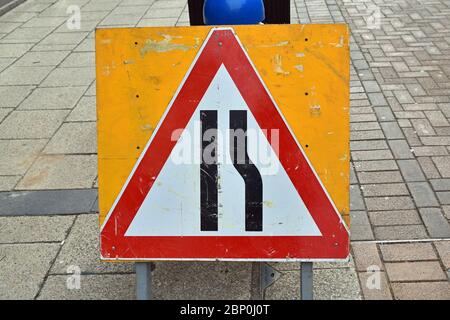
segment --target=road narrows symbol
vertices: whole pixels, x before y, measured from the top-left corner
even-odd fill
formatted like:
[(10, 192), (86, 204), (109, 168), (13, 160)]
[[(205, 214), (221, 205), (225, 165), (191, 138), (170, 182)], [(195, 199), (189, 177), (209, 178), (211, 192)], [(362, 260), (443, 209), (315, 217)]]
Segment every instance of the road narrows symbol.
[[(263, 190), (261, 174), (248, 156), (247, 123), (247, 110), (230, 110), (230, 139), (229, 150), (233, 165), (244, 181), (245, 185), (245, 231), (263, 231)], [(201, 130), (201, 147), (200, 182), (201, 224), (200, 231), (218, 231), (218, 182), (219, 178), (218, 174), (217, 151), (218, 144), (217, 129), (217, 111), (213, 110), (200, 110)]]
[(247, 136), (247, 110), (230, 110), (230, 151), (234, 166), (244, 180), (245, 184), (245, 227), (246, 231), (262, 231), (263, 210), (262, 206), (263, 198), (262, 178), (256, 166), (253, 164), (248, 155)]

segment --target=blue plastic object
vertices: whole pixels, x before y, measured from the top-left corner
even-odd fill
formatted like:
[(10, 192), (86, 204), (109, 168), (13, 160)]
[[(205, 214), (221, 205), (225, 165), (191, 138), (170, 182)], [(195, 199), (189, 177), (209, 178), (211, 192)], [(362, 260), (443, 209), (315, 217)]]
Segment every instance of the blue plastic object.
[(265, 19), (264, 5), (263, 0), (205, 0), (203, 11), (204, 21), (205, 25), (222, 25), (257, 24), (261, 22)]

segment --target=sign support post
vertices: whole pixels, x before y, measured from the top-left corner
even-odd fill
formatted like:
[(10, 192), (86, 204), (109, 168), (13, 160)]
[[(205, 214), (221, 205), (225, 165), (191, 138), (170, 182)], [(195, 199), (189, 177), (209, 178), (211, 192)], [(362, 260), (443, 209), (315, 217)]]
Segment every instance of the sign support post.
[(151, 300), (151, 273), (152, 269), (151, 267), (151, 263), (147, 262), (135, 262), (136, 280), (136, 296), (137, 300)]
[(300, 284), (301, 296), (301, 300), (313, 300), (313, 263), (311, 262), (304, 262), (300, 264)]

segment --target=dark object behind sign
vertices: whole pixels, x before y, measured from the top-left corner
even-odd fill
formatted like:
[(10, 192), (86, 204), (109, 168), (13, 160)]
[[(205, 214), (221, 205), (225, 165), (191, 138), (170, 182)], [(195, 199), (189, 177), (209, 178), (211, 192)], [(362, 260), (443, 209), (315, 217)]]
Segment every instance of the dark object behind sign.
[[(264, 23), (269, 24), (290, 24), (290, 0), (264, 0), (265, 8), (265, 14), (266, 18)], [(204, 0), (188, 0), (190, 23), (192, 25), (204, 25), (203, 18), (203, 8)]]

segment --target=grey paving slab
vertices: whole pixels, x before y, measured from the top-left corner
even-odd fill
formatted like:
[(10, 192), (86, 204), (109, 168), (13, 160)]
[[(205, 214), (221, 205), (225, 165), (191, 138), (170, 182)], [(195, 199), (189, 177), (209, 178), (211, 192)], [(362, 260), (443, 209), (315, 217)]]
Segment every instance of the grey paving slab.
[(387, 139), (403, 139), (404, 137), (402, 131), (397, 122), (382, 122), (380, 124), (385, 135)]
[(146, 1), (148, 2), (143, 2), (143, 4), (142, 5), (136, 4), (126, 6), (122, 5), (120, 5), (112, 10), (111, 13), (112, 15), (129, 14), (139, 14), (144, 13), (149, 9), (152, 4), (153, 1)]
[(439, 205), (438, 201), (433, 191), (430, 186), (427, 182), (412, 182), (408, 183), (408, 187), (414, 199), (415, 203), (417, 207), (430, 207)]
[(31, 48), (33, 44), (29, 43), (19, 43), (15, 44), (5, 43), (0, 43), (0, 57), (14, 57), (16, 58), (21, 56), (25, 53)]
[(414, 209), (415, 207), (411, 197), (407, 196), (397, 196), (393, 197), (376, 197), (366, 198), (365, 200), (367, 208), (370, 211), (393, 210), (401, 210)]
[(92, 154), (97, 152), (97, 137), (96, 122), (75, 122), (71, 123), (64, 123), (55, 134), (45, 148), (43, 153), (52, 154)]
[(0, 79), (0, 85), (37, 85), (49, 74), (53, 67), (44, 66), (40, 67), (34, 67), (29, 66), (25, 67), (19, 66), (11, 66), (3, 71), (2, 71)]
[(407, 140), (389, 140), (389, 145), (394, 155), (395, 159), (410, 159), (414, 158), (413, 149), (411, 149), (406, 141)]
[(100, 261), (99, 240), (99, 222), (97, 214), (79, 215), (55, 262), (50, 272), (52, 274), (66, 274), (67, 268), (71, 265), (77, 265), (83, 274), (100, 273), (113, 273), (117, 272), (121, 273), (134, 271), (134, 267), (132, 263), (124, 263), (106, 262)]
[(8, 33), (12, 31), (21, 25), (21, 23), (15, 22), (0, 22), (0, 30), (2, 30), (2, 33)]
[(0, 243), (12, 243), (35, 242), (60, 242), (64, 240), (69, 230), (73, 223), (75, 216), (51, 216), (37, 217), (25, 216), (15, 217), (17, 216), (4, 217), (0, 216)]
[(417, 160), (419, 163), (427, 179), (434, 179), (439, 178), (441, 177), (438, 170), (437, 169), (431, 158), (432, 157), (418, 157)]
[(94, 180), (97, 175), (97, 155), (46, 155), (39, 157), (16, 187), (17, 190), (34, 190), (57, 189), (76, 189), (91, 188), (93, 184)]
[(390, 184), (369, 184), (361, 186), (362, 191), (365, 197), (394, 196), (409, 195), (409, 191), (404, 183), (392, 183)]
[(417, 225), (408, 225), (386, 226), (374, 226), (374, 233), (376, 240), (403, 240), (420, 239), (424, 239), (429, 238), (425, 228), (421, 223)]
[[(357, 300), (361, 299), (360, 289), (356, 272), (354, 269), (346, 268), (338, 268), (334, 269), (320, 269), (314, 270), (313, 281), (314, 299), (319, 300)], [(264, 297), (269, 300), (296, 300), (300, 299), (300, 271), (283, 271), (280, 279), (267, 289)]]
[(111, 14), (106, 17), (100, 22), (99, 26), (116, 26), (131, 25), (133, 26), (137, 24), (140, 20), (144, 13), (145, 12), (140, 12), (142, 13), (134, 14), (119, 14), (115, 15)]
[(80, 288), (77, 289), (66, 284), (71, 283), (70, 278), (71, 274), (65, 275), (50, 275), (47, 279), (38, 298), (40, 300), (131, 300), (135, 299), (135, 275), (133, 274), (82, 275), (80, 279)]
[(354, 164), (356, 171), (361, 171), (365, 172), (372, 171), (380, 171), (397, 170), (398, 168), (397, 163), (393, 160), (376, 160), (372, 161), (355, 161)]
[(360, 210), (361, 211), (352, 210), (350, 213), (350, 222), (351, 220), (350, 230), (351, 240), (373, 240), (374, 237), (368, 216), (366, 211)]
[[(0, 72), (7, 68), (10, 65), (16, 60), (16, 58), (10, 57), (0, 57)], [(0, 34), (0, 38), (2, 37)]]
[[(334, 262), (316, 262), (313, 264), (313, 268), (316, 269), (325, 269), (348, 268), (354, 268), (355, 266), (353, 259), (354, 258), (350, 255), (348, 261)], [(269, 265), (279, 271), (291, 271), (300, 270), (301, 263), (299, 262), (270, 262)]]
[[(95, 42), (93, 38), (85, 38), (79, 45), (78, 44), (74, 50), (74, 52), (94, 52), (95, 50)], [(117, 26), (102, 26), (105, 27), (134, 27), (134, 25), (123, 25), (119, 26), (115, 25)]]
[(42, 87), (56, 87), (79, 86), (83, 86), (90, 85), (95, 78), (95, 69), (92, 67), (81, 67), (79, 68), (58, 68), (52, 71), (45, 80), (41, 84)]
[(416, 210), (396, 210), (394, 211), (379, 211), (369, 212), (370, 221), (372, 225), (377, 226), (386, 226), (422, 224), (419, 214)]
[(0, 86), (0, 95), (3, 99), (0, 99), (0, 108), (16, 108), (19, 104), (22, 101), (28, 96), (35, 87), (33, 86)]
[(50, 34), (54, 27), (43, 27), (23, 28), (21, 27), (16, 29), (0, 40), (1, 43), (31, 43), (35, 44), (43, 39), (49, 34)]
[(48, 36), (43, 40), (39, 44), (46, 45), (54, 45), (63, 44), (71, 45), (80, 43), (88, 34), (87, 32), (79, 32), (75, 33), (53, 33)]
[(23, 28), (32, 28), (47, 27), (51, 27), (53, 28), (58, 26), (65, 22), (67, 18), (63, 16), (59, 17), (37, 16), (39, 17), (34, 17), (22, 25)]
[(427, 180), (426, 179), (417, 161), (415, 160), (398, 160), (398, 165), (401, 171), (403, 176), (407, 182), (423, 181)]
[(77, 45), (78, 44), (46, 44), (38, 43), (29, 51), (34, 52), (39, 52), (43, 51), (46, 52), (52, 51), (50, 52), (61, 51), (70, 51), (74, 49)]
[(250, 299), (251, 271), (252, 264), (247, 262), (158, 262), (153, 273), (153, 286), (156, 299), (160, 300), (175, 299), (234, 299), (240, 300), (245, 299)]
[(82, 95), (86, 90), (88, 86), (80, 86), (78, 87), (63, 87), (41, 88), (36, 88), (21, 104), (18, 109), (19, 110), (46, 109), (72, 109), (76, 104)]
[(95, 96), (83, 96), (75, 107), (66, 119), (66, 122), (75, 121), (97, 121), (96, 106), (96, 100)]
[(450, 287), (447, 281), (442, 281), (440, 282), (421, 282), (399, 283), (393, 283), (392, 285), (396, 299), (401, 300), (422, 300), (426, 299), (439, 300), (450, 300)]
[(142, 18), (136, 26), (139, 27), (162, 26), (172, 26), (177, 22), (177, 18), (164, 18), (148, 19)]
[(360, 183), (364, 184), (375, 183), (394, 183), (403, 182), (403, 179), (399, 171), (377, 171), (375, 172), (357, 172), (358, 180), (359, 178)]
[(364, 210), (365, 208), (364, 202), (362, 196), (360, 188), (358, 185), (354, 185), (350, 186), (350, 209), (353, 210)]
[(380, 251), (383, 257), (383, 260), (387, 262), (414, 261), (431, 260), (437, 260), (437, 256), (433, 248), (432, 243), (402, 243), (398, 244), (380, 244)]
[(450, 156), (445, 156), (441, 157), (432, 157), (432, 159), (440, 173), (442, 177), (446, 178), (450, 178)]
[(12, 190), (17, 183), (21, 178), (21, 176), (0, 176), (0, 191), (8, 191)]
[(50, 138), (61, 124), (69, 112), (65, 110), (32, 110), (28, 111), (13, 111), (0, 125), (0, 138), (5, 139), (27, 139)]
[(25, 22), (29, 20), (33, 17), (37, 15), (37, 13), (31, 12), (25, 12), (13, 10), (11, 10), (0, 17), (0, 21), (5, 22)]
[(447, 155), (449, 154), (445, 146), (424, 146), (420, 147), (414, 147), (413, 150), (414, 154), (419, 157), (422, 156), (438, 156)]
[(37, 244), (4, 244), (0, 245), (0, 299), (33, 299), (37, 294), (44, 280), (46, 274), (59, 249), (60, 244), (41, 243)]
[(95, 65), (95, 56), (94, 52), (76, 52), (72, 53), (62, 62), (61, 67), (87, 67), (89, 66), (94, 67)]
[(370, 160), (378, 160), (393, 159), (393, 156), (390, 150), (366, 150), (362, 151), (352, 151), (351, 153), (353, 161)]
[(423, 221), (431, 237), (436, 238), (446, 238), (450, 237), (450, 226), (448, 221), (444, 217), (440, 208), (424, 208), (419, 211)]
[(13, 64), (19, 66), (55, 66), (59, 64), (69, 53), (69, 51), (42, 52), (34, 52), (30, 51), (25, 54)]
[(47, 142), (45, 139), (35, 140), (0, 140), (0, 150), (3, 150), (0, 154), (0, 175), (20, 175), (25, 173), (39, 154)]
[(450, 179), (446, 178), (447, 179), (434, 179), (430, 180), (432, 187), (435, 191), (446, 191), (450, 190)]
[(20, 12), (36, 12), (38, 13), (44, 10), (52, 4), (50, 3), (41, 3), (33, 1), (27, 1), (16, 8), (13, 10)]
[[(101, 19), (96, 19), (95, 17), (91, 17), (93, 13), (107, 14), (107, 12), (84, 12), (82, 20), (80, 24), (80, 29), (75, 29), (69, 28), (67, 24), (63, 24), (53, 31), (56, 33), (69, 33), (88, 32), (94, 30), (98, 24)], [(94, 19), (92, 20), (87, 20), (89, 19)]]
[(0, 111), (0, 123), (2, 122), (5, 117), (6, 119), (6, 116), (14, 109), (10, 108), (1, 108)]
[(76, 190), (50, 190), (28, 191), (16, 191), (0, 192), (0, 216), (17, 216), (50, 215), (76, 214), (89, 213), (93, 211), (97, 196), (97, 189), (78, 189)]
[[(381, 106), (377, 106), (373, 108), (375, 112), (379, 121), (381, 122), (394, 121), (395, 119), (395, 117), (390, 107)], [(384, 127), (385, 131), (385, 134), (390, 134), (392, 133), (388, 131), (389, 129), (388, 127)]]
[(444, 192), (437, 192), (436, 194), (438, 198), (440, 203), (444, 205), (449, 205), (450, 203), (450, 192), (448, 191)]
[(153, 7), (152, 8), (152, 9), (147, 12), (144, 16), (144, 19), (161, 18), (177, 18), (181, 15), (182, 7), (176, 8), (165, 8), (157, 9)]
[(90, 85), (88, 89), (85, 94), (85, 96), (92, 96), (90, 97), (94, 96), (95, 98), (96, 94), (96, 81), (94, 80)]

